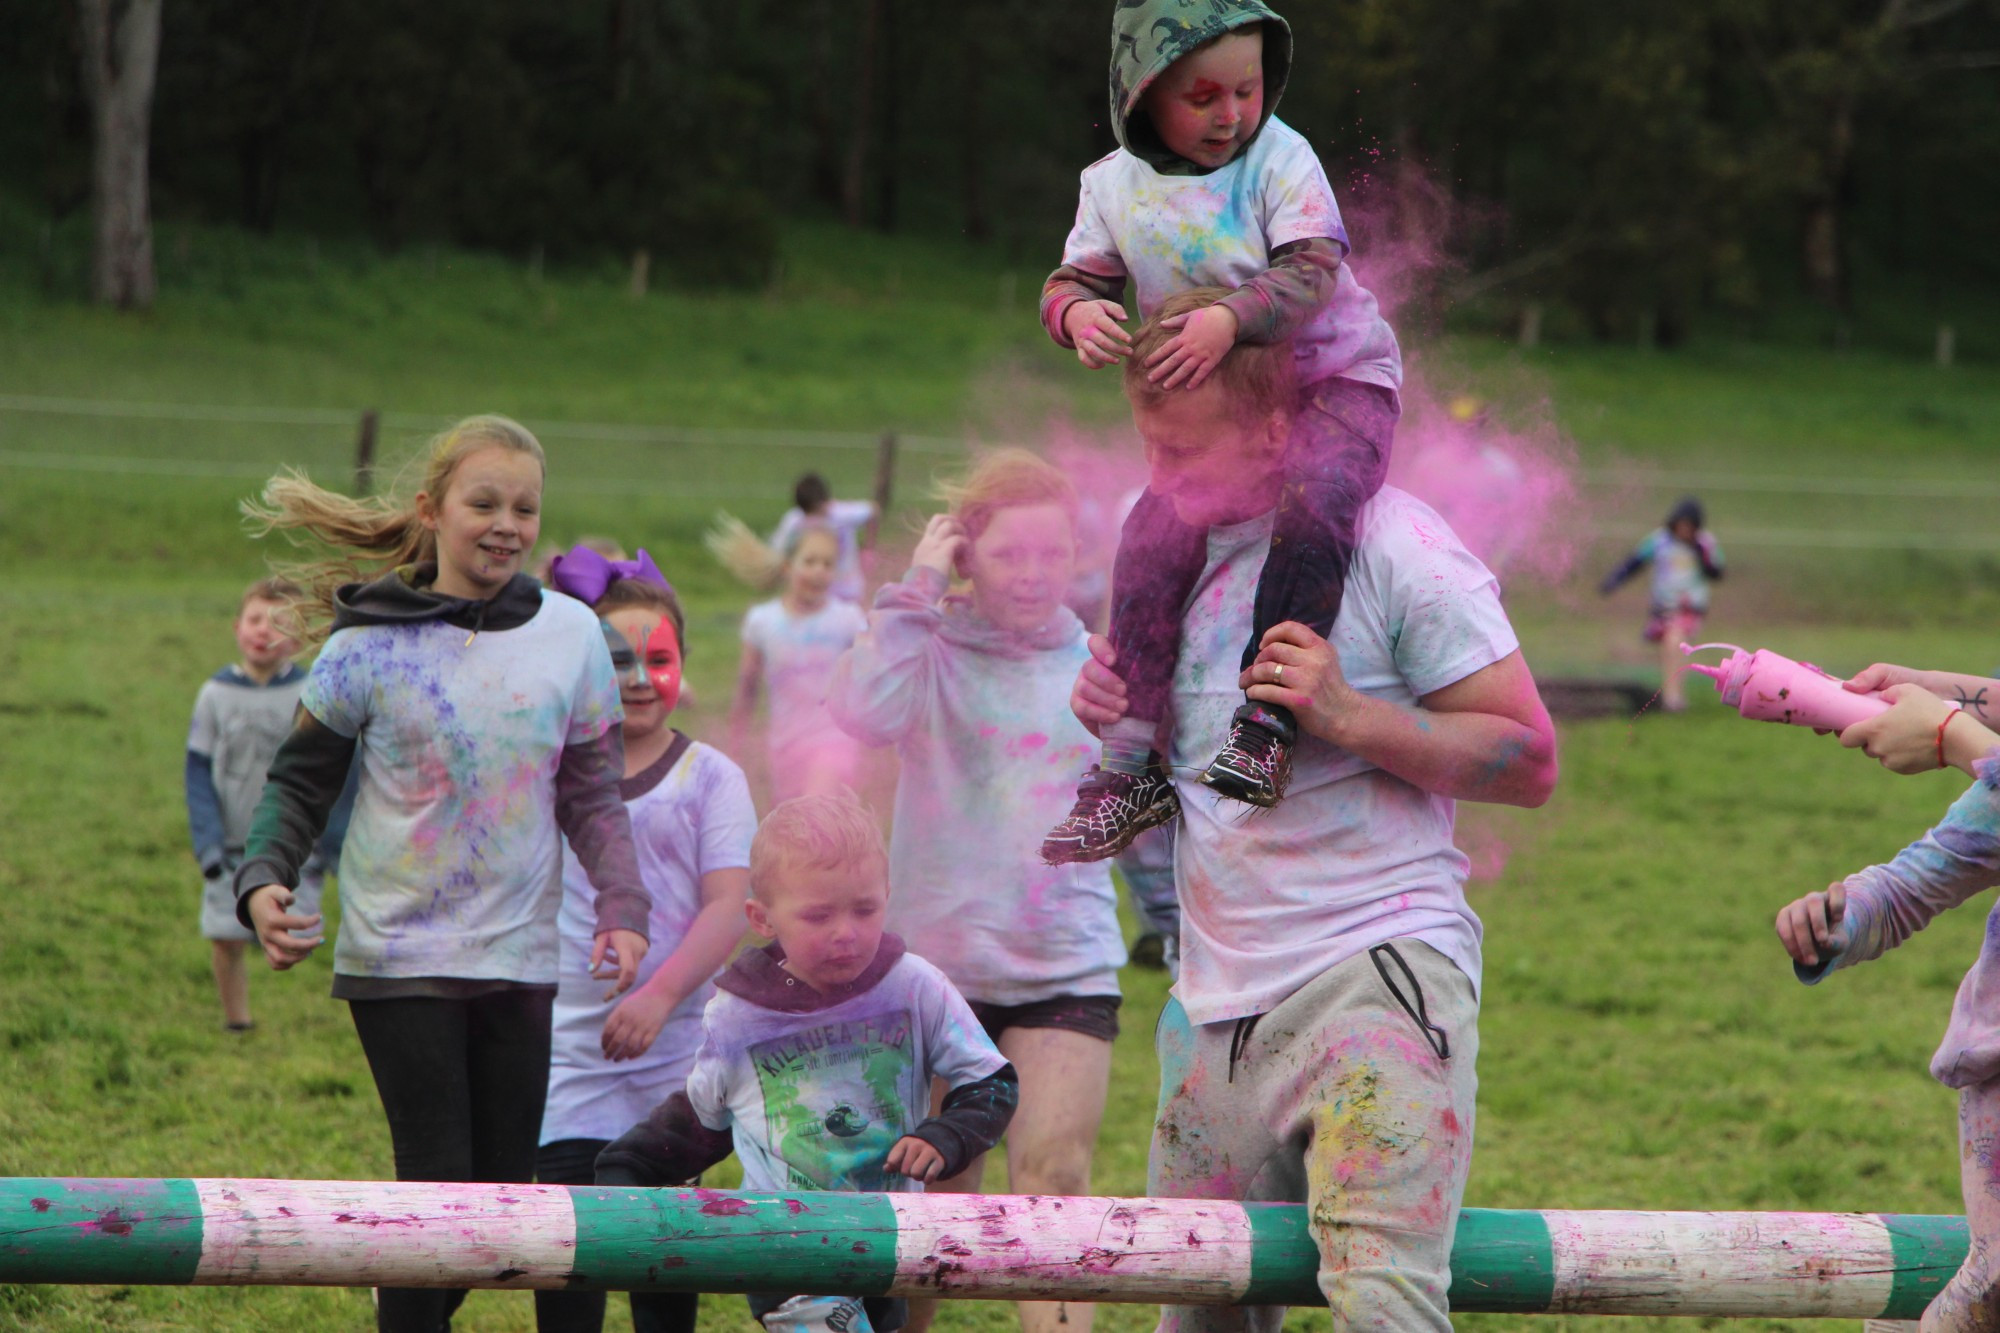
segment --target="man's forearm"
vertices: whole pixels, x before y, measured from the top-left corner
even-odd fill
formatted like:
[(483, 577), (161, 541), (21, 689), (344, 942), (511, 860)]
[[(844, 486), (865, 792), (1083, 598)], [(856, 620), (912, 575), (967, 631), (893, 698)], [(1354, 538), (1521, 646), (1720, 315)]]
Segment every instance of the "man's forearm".
[(1553, 735), (1500, 715), (1474, 712), (1437, 712), (1418, 706), (1404, 706), (1359, 695), (1351, 707), (1343, 709), (1325, 740), (1422, 789), (1455, 799), (1533, 807), (1544, 804), (1553, 788), (1556, 774), (1556, 753)]

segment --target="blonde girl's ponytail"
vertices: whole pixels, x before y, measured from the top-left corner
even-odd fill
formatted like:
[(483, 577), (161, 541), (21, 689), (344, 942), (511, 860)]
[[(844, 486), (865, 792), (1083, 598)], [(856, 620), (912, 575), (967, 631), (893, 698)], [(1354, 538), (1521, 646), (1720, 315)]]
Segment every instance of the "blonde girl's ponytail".
[(317, 543), (332, 550), (321, 558), (272, 565), (307, 591), (301, 612), (307, 644), (322, 641), (331, 623), (334, 592), (344, 584), (371, 579), (399, 566), (436, 559), (435, 537), (419, 518), (414, 495), (421, 492), (440, 504), (462, 459), (482, 449), (495, 447), (532, 455), (546, 472), (545, 452), (532, 433), (515, 421), (499, 415), (477, 415), (457, 423), (430, 441), (420, 486), (406, 497), (349, 497), (316, 485), (301, 470), (286, 468), (267, 482), (258, 498), (242, 500), (240, 507), (255, 538), (282, 531), (295, 544)]

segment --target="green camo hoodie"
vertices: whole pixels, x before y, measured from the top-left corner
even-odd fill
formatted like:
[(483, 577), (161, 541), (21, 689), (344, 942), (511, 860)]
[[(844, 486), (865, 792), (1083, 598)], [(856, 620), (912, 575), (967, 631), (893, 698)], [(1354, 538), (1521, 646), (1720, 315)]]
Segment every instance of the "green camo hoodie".
[(1167, 68), (1199, 46), (1233, 29), (1260, 23), (1264, 25), (1265, 102), (1258, 132), (1269, 122), (1285, 88), (1293, 56), (1292, 34), (1285, 20), (1258, 0), (1119, 0), (1113, 19), (1113, 40), (1109, 79), (1111, 125), (1120, 145), (1163, 174), (1200, 175), (1210, 170), (1167, 149), (1139, 105), (1146, 88)]

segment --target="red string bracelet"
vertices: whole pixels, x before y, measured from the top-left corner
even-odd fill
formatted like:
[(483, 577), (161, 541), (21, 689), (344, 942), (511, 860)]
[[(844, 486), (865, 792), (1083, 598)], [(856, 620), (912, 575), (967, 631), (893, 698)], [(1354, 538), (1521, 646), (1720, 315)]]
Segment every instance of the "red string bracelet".
[(1936, 744), (1936, 750), (1939, 770), (1948, 767), (1945, 757), (1944, 748), (1945, 732), (1950, 722), (1962, 713), (1963, 709), (1958, 707), (1952, 707), (1937, 729)]

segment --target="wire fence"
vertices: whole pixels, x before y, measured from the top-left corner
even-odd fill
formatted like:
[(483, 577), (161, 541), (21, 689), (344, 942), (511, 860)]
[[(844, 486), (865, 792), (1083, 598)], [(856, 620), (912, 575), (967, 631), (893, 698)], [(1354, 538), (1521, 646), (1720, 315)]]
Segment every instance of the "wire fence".
[[(723, 471), (741, 480), (692, 480), (685, 476), (657, 484), (679, 496), (719, 500), (769, 497), (770, 487), (727, 463), (737, 451), (878, 452), (883, 435), (861, 431), (696, 427), (536, 418), (535, 431), (546, 439), (634, 446), (696, 447), (716, 452)], [(1908, 477), (1820, 476), (1613, 466), (1579, 468), (1573, 475), (1582, 488), (1615, 492), (1658, 491), (1777, 496), (1845, 497), (1866, 501), (1988, 501), (2000, 498), (2000, 485), (1954, 476)], [(0, 393), (0, 414), (143, 422), (303, 428), (320, 431), (355, 430), (362, 414), (338, 409), (142, 402)], [(1830, 524), (1811, 527), (1730, 526), (1729, 546), (1863, 551), (1878, 550), (2000, 552), (2000, 532), (1944, 529), (1934, 525), (1871, 529)], [(252, 479), (266, 477), (283, 460), (0, 449), (0, 469), (160, 477)], [(969, 443), (957, 437), (895, 433), (897, 451), (941, 458), (963, 456)], [(429, 434), (451, 423), (449, 416), (389, 411), (378, 418), (383, 430), (412, 435)], [(584, 493), (628, 494), (639, 484), (632, 477), (566, 477), (563, 489)], [(1584, 525), (1583, 536), (1629, 538), (1629, 527)]]

